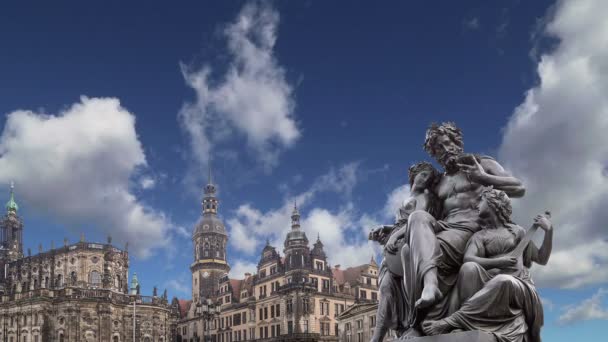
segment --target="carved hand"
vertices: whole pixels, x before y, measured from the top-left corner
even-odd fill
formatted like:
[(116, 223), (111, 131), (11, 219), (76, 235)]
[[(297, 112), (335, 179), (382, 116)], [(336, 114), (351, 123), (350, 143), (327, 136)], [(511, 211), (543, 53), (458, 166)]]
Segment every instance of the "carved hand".
[(495, 266), (498, 268), (507, 268), (515, 266), (517, 263), (517, 258), (516, 258), (512, 256), (503, 256), (494, 259)]
[(397, 239), (394, 234), (393, 236), (390, 237), (385, 245), (385, 249), (390, 253), (394, 254), (398, 251), (397, 240)]
[(553, 230), (552, 229), (552, 223), (549, 218), (550, 216), (546, 214), (545, 215), (541, 214), (540, 214), (536, 216), (534, 220), (534, 224), (545, 231)]
[(483, 168), (479, 163), (475, 157), (471, 158), (474, 164), (472, 165), (461, 163), (457, 163), (458, 166), (460, 170), (466, 174), (472, 181), (479, 182), (486, 174), (485, 170)]

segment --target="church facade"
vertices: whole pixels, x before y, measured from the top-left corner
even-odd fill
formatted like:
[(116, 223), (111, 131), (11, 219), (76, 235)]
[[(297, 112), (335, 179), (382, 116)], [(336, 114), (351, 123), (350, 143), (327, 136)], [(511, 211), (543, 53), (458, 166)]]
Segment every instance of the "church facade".
[[(194, 261), (190, 267), (192, 274), (192, 300), (179, 300), (180, 318), (177, 324), (176, 341), (234, 342), (255, 340), (272, 341), (338, 341), (341, 336), (338, 316), (357, 304), (378, 302), (378, 266), (372, 257), (370, 263), (342, 269), (339, 265), (330, 267), (322, 242), (318, 236), (311, 249), (308, 238), (300, 225), (300, 214), (295, 204), (291, 218), (291, 226), (284, 240), (282, 254), (268, 242), (261, 252), (255, 275), (247, 273), (236, 279), (228, 277), (230, 267), (226, 258), (226, 246), (229, 239), (224, 226), (218, 215), (219, 201), (216, 196), (216, 187), (210, 180), (205, 189), (202, 214), (194, 229), (193, 236)], [(207, 300), (217, 303), (221, 312), (215, 316), (203, 315), (200, 309)]]
[(29, 250), (24, 255), (22, 235), (24, 226), (19, 214), (12, 187), (10, 199), (6, 206), (6, 214), (0, 223), (0, 265), (3, 271), (0, 275), (0, 341), (13, 342), (119, 341), (169, 342), (175, 334), (175, 323), (178, 317), (176, 301), (173, 306), (168, 302), (166, 293), (160, 296), (156, 292), (151, 296), (142, 296), (139, 292), (139, 286), (136, 275), (132, 276), (130, 288), (128, 283), (129, 267), (128, 251), (112, 245), (110, 237), (106, 243), (86, 242), (83, 235), (78, 243), (69, 244), (66, 239), (61, 247), (52, 246), (44, 252), (41, 245), (34, 256)]

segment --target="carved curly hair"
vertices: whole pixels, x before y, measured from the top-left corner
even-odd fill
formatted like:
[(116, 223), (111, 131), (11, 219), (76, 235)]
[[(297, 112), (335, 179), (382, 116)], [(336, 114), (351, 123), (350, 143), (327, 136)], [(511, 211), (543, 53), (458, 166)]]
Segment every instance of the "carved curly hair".
[(435, 143), (438, 136), (446, 135), (458, 146), (462, 149), (464, 144), (463, 143), (463, 135), (461, 130), (456, 126), (454, 122), (444, 122), (440, 125), (434, 122), (430, 126), (427, 130), (424, 145), (423, 145), (426, 152), (432, 156), (436, 156)]
[(481, 197), (486, 200), (487, 204), (494, 212), (501, 223), (504, 224), (512, 223), (511, 218), (512, 210), (511, 201), (507, 194), (503, 191), (495, 189), (490, 186), (483, 189), (481, 193)]
[(440, 174), (438, 170), (431, 164), (427, 162), (423, 161), (424, 162), (419, 162), (409, 167), (408, 172), (410, 188), (412, 187), (416, 176), (423, 171), (430, 171), (432, 179), (431, 181), (433, 185), (439, 180)]

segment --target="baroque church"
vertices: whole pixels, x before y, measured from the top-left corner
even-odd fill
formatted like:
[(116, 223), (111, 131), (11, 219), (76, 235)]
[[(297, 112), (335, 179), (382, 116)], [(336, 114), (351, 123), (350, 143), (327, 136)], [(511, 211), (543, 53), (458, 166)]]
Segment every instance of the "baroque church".
[(137, 277), (134, 273), (129, 287), (129, 260), (127, 248), (121, 249), (114, 246), (110, 236), (106, 243), (87, 242), (82, 235), (79, 242), (70, 243), (65, 239), (63, 245), (44, 250), (40, 244), (35, 255), (29, 249), (25, 255), (23, 248), (23, 232), (24, 226), (15, 197), (13, 186), (11, 186), (10, 198), (6, 205), (6, 212), (0, 223), (0, 332), (0, 341), (9, 342), (86, 342), (99, 341), (120, 342), (124, 341), (159, 342), (173, 341), (175, 337), (175, 324), (179, 316), (177, 301), (168, 302), (166, 292), (159, 296), (155, 288), (152, 296), (141, 296)]
[[(216, 187), (209, 176), (209, 181), (204, 190), (201, 216), (193, 231), (193, 262), (190, 267), (192, 275), (192, 298), (179, 300), (179, 319), (176, 330), (176, 341), (188, 341), (231, 342), (261, 340), (268, 341), (357, 341), (351, 336), (357, 336), (363, 342), (364, 335), (343, 330), (344, 324), (338, 324), (341, 313), (347, 313), (362, 305), (376, 305), (378, 298), (378, 266), (372, 256), (370, 263), (346, 268), (330, 265), (320, 238), (310, 248), (308, 238), (300, 224), (300, 214), (295, 204), (291, 217), (291, 226), (286, 234), (281, 253), (268, 242), (261, 252), (256, 274), (246, 273), (236, 278), (229, 277), (230, 268), (226, 252), (228, 237), (224, 224), (218, 215), (219, 201), (216, 195)], [(370, 321), (370, 328), (365, 335), (367, 341), (373, 332), (376, 312), (367, 310), (366, 322)], [(208, 309), (212, 306), (217, 309), (213, 312)]]

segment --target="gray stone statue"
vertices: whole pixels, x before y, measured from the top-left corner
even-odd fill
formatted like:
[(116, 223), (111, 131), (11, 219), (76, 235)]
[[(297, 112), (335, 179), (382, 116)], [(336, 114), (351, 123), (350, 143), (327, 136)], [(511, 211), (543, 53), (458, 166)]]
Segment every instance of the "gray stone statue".
[[(491, 157), (467, 154), (463, 152), (462, 132), (452, 122), (439, 125), (433, 123), (427, 131), (424, 148), (444, 168), (444, 173), (431, 177), (433, 171), (427, 166), (419, 165), (419, 170), (426, 170), (429, 175), (428, 179), (420, 172), (410, 172), (410, 181), (412, 188), (412, 197), (400, 211), (399, 220), (392, 230), (397, 234), (388, 238), (385, 250), (386, 267), (392, 276), (385, 279), (393, 279), (401, 277), (403, 285), (403, 309), (398, 312), (401, 330), (397, 330), (403, 338), (421, 336), (420, 323), (428, 315), (432, 313), (432, 317), (439, 317), (450, 310), (450, 293), (456, 282), (469, 238), (480, 230), (478, 207), (483, 189), (488, 186), (501, 190), (511, 197), (522, 197), (525, 191), (521, 181), (510, 175)], [(385, 309), (381, 302), (378, 311), (378, 324), (381, 324), (380, 316)], [(375, 234), (391, 230), (385, 226), (371, 232)], [(384, 321), (396, 319), (392, 313), (390, 317)], [(381, 293), (384, 279), (380, 283)], [(415, 179), (420, 173), (420, 180)]]
[[(511, 209), (510, 199), (503, 191), (487, 188), (482, 192), (479, 207), (479, 222), (482, 229), (474, 234), (469, 240), (456, 285), (450, 295), (451, 308), (448, 316), (437, 320), (427, 320), (422, 325), (424, 332), (428, 335), (444, 334), (456, 330), (479, 330), (494, 334), (500, 342), (540, 342), (540, 329), (543, 324), (543, 311), (540, 298), (530, 277), (529, 268), (532, 262), (544, 265), (548, 262), (552, 247), (553, 230), (548, 213), (537, 216), (528, 232), (510, 221)], [(539, 249), (529, 240), (537, 227), (545, 231), (544, 240)]]

